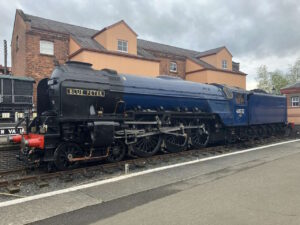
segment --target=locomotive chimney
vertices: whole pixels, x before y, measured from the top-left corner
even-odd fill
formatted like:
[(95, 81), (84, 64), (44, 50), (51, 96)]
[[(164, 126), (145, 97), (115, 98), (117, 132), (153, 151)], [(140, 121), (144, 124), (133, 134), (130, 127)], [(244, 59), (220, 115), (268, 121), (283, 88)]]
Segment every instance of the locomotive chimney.
[(8, 41), (4, 40), (4, 74), (8, 74), (7, 63), (7, 42)]

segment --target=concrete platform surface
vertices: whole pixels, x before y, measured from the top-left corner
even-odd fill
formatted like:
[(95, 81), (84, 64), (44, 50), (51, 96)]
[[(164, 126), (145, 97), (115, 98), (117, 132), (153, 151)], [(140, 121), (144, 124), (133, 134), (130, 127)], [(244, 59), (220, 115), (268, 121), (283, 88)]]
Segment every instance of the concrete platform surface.
[(181, 166), (130, 177), (80, 189), (75, 189), (65, 193), (1, 207), (0, 205), (0, 224), (21, 224), (33, 222), (39, 224), (184, 224), (300, 224), (300, 143), (300, 141), (285, 144), (228, 156), (202, 162)]

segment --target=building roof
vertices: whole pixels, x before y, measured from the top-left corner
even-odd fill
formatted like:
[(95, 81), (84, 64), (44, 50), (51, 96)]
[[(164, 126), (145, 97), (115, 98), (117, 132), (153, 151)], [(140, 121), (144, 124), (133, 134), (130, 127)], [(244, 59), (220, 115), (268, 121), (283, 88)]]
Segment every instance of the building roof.
[(30, 15), (23, 13), (23, 17), (24, 16), (26, 21), (30, 22), (32, 28), (34, 28), (56, 32), (68, 35), (70, 35), (81, 47), (99, 50), (105, 50), (105, 48), (93, 39), (91, 37), (99, 31), (92, 29), (74, 25), (64, 23), (51, 20), (35, 16)]
[[(101, 30), (97, 30), (79, 26), (56, 21), (26, 14), (21, 10), (17, 10), (17, 11), (25, 21), (30, 22), (32, 28), (43, 30), (51, 31), (63, 34), (70, 35), (82, 48), (91, 50), (102, 51), (107, 51), (102, 45), (92, 38), (96, 35), (112, 26), (114, 26), (120, 23), (125, 23), (134, 34), (137, 34), (122, 20), (108, 27), (106, 27)], [(155, 59), (156, 57), (151, 54), (151, 51), (156, 52), (160, 52), (174, 55), (189, 59), (202, 66), (206, 69), (218, 69), (198, 58), (206, 55), (215, 54), (225, 48), (224, 46), (206, 51), (202, 52), (186, 49), (158, 43), (141, 39), (137, 39), (137, 50), (138, 56), (143, 57), (147, 59)], [(245, 74), (240, 72), (238, 73)]]
[(198, 58), (211, 55), (216, 54), (219, 52), (223, 49), (225, 49), (231, 54), (229, 51), (225, 46), (223, 46), (216, 48), (212, 49), (202, 52), (201, 52), (194, 57), (197, 57)]
[(136, 32), (123, 20), (121, 20), (109, 26), (105, 27), (93, 35), (92, 38), (93, 38), (103, 32), (115, 26), (120, 24), (124, 24), (134, 35), (138, 36)]
[(281, 90), (294, 89), (300, 89), (300, 81), (297, 82), (293, 84), (288, 85), (283, 88), (281, 88)]
[(139, 39), (137, 40), (138, 48), (148, 51), (146, 50), (161, 52), (178, 56), (180, 56), (191, 59), (191, 60), (200, 65), (206, 68), (215, 68), (215, 67), (207, 63), (202, 60), (196, 58), (195, 55), (197, 55), (199, 52), (192, 50), (185, 49), (168, 45), (154, 42), (141, 39)]

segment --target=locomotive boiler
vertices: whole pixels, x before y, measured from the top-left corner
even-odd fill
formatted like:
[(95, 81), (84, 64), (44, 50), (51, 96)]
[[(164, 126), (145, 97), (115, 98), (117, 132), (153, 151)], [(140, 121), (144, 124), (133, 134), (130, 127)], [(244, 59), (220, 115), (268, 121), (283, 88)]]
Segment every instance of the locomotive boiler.
[[(188, 148), (201, 148), (210, 143), (224, 140), (233, 141), (277, 134), (282, 134), (286, 125), (286, 101), (285, 97), (260, 94), (216, 84), (211, 85), (191, 82), (168, 76), (160, 76), (156, 78), (119, 74), (115, 71), (107, 69), (101, 70), (93, 70), (90, 64), (75, 62), (69, 62), (55, 68), (50, 79), (46, 78), (40, 81), (37, 88), (37, 117), (27, 124), (26, 134), (10, 137), (11, 141), (21, 144), (20, 158), (29, 163), (37, 164), (44, 163), (53, 164), (59, 169), (63, 170), (75, 167), (81, 161), (100, 159), (105, 159), (111, 162), (121, 161), (126, 154), (136, 157), (145, 157), (153, 155), (160, 150), (170, 152), (182, 151)], [(264, 103), (267, 98), (268, 106)]]

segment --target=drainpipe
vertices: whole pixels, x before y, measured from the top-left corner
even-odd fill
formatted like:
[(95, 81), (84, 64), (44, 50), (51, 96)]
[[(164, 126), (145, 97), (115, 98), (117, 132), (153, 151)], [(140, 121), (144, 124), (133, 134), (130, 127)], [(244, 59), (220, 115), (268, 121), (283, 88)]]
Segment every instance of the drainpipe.
[(7, 42), (8, 41), (4, 40), (4, 74), (8, 74), (7, 63)]

